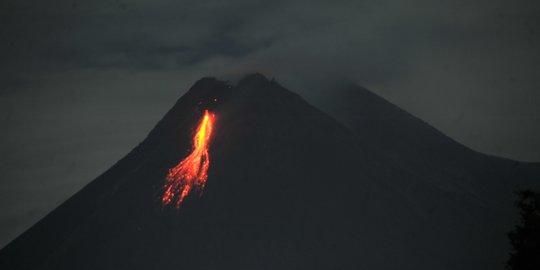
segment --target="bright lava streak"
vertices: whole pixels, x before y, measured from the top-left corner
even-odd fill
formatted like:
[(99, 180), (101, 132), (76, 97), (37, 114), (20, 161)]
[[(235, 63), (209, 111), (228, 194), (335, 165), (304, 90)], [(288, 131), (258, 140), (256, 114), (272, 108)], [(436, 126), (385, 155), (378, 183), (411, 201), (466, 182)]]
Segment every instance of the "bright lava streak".
[(204, 116), (199, 125), (193, 140), (193, 148), (191, 154), (184, 159), (174, 168), (170, 169), (166, 177), (166, 182), (164, 186), (165, 191), (162, 198), (163, 205), (175, 204), (178, 209), (190, 191), (194, 189), (200, 193), (204, 188), (206, 181), (208, 177), (207, 173), (210, 163), (209, 153), (208, 149), (215, 119), (215, 114), (209, 112), (205, 110)]

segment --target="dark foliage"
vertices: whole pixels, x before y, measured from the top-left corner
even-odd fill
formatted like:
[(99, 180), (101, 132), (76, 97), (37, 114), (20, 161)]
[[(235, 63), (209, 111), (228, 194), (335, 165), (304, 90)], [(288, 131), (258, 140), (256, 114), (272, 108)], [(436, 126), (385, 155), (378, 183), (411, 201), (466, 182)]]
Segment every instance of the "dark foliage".
[(508, 234), (513, 248), (513, 250), (507, 263), (508, 269), (517, 270), (535, 270), (540, 269), (540, 193), (528, 190), (518, 192), (519, 198), (515, 205), (521, 210), (521, 223), (515, 227), (513, 231)]

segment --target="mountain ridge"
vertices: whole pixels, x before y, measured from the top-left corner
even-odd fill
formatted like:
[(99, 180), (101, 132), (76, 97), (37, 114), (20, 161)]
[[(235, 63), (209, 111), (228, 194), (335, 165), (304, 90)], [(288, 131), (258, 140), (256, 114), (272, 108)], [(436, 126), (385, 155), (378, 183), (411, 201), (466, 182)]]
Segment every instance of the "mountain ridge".
[[(0, 269), (142, 269), (167, 267), (200, 269), (307, 268), (323, 269), (334, 268), (403, 269), (432, 268), (443, 269), (472, 269), (497, 267), (497, 259), (505, 255), (505, 229), (512, 221), (511, 195), (504, 197), (504, 185), (487, 191), (471, 186), (472, 180), (484, 181), (492, 174), (475, 174), (459, 170), (459, 164), (441, 172), (442, 162), (419, 168), (417, 160), (405, 164), (402, 156), (394, 157), (380, 151), (384, 137), (371, 142), (362, 125), (359, 130), (343, 125), (341, 121), (306, 102), (301, 96), (258, 74), (247, 76), (234, 86), (213, 78), (204, 78), (196, 82), (185, 95), (181, 97), (143, 141), (122, 159), (26, 232), (0, 251)], [(159, 200), (166, 173), (187, 154), (196, 124), (206, 108), (217, 114), (215, 130), (210, 149), (212, 163), (208, 172), (208, 183), (201, 197), (189, 196), (180, 209), (162, 207)], [(503, 209), (475, 198), (478, 194), (507, 206)], [(429, 162), (428, 158), (419, 154), (405, 152), (405, 158), (411, 156)], [(471, 178), (464, 182), (460, 176)]]

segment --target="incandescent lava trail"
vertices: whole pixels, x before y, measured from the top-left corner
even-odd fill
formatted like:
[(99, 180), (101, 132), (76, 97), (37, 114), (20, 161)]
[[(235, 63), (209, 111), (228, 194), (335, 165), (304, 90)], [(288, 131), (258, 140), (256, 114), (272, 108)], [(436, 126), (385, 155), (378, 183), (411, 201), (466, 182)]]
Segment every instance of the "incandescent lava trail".
[(170, 169), (166, 177), (166, 182), (164, 186), (165, 190), (162, 199), (163, 205), (175, 204), (178, 208), (191, 190), (194, 189), (199, 192), (203, 190), (208, 177), (207, 173), (210, 163), (209, 153), (208, 149), (215, 119), (215, 115), (206, 109), (203, 118), (200, 122), (193, 140), (192, 152), (174, 168)]

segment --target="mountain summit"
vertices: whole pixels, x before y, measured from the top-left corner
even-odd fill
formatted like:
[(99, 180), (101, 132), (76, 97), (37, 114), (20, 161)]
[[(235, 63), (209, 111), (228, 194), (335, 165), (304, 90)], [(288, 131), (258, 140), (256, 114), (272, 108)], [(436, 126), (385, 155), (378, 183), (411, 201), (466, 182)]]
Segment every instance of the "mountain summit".
[[(380, 123), (379, 129), (372, 126), (385, 119), (368, 120), (380, 113), (380, 106), (400, 110), (376, 98), (368, 102), (362, 94), (357, 97), (358, 106), (348, 106), (345, 115), (328, 109), (329, 115), (307, 103), (303, 98), (259, 74), (245, 76), (236, 86), (211, 78), (202, 78), (179, 100), (150, 133), (146, 139), (116, 164), (0, 251), (0, 269), (347, 269), (501, 269), (507, 250), (504, 233), (513, 222), (511, 194), (521, 183), (506, 185), (517, 174), (525, 185), (538, 170), (535, 164), (516, 166), (514, 162), (500, 161), (462, 149), (436, 155), (457, 155), (433, 160), (421, 147), (405, 147), (411, 134), (418, 132), (428, 140), (434, 135), (423, 130), (432, 130), (424, 123), (409, 125), (407, 130), (400, 130), (399, 125)], [(163, 204), (162, 198), (168, 172), (189, 156), (198, 125), (207, 109), (215, 115), (208, 152), (210, 162), (202, 194), (188, 194), (179, 208)], [(467, 167), (454, 163), (443, 166), (450, 160), (470, 160), (469, 155), (474, 155), (475, 165)], [(387, 145), (402, 133), (403, 143)], [(361, 118), (344, 119), (349, 113)], [(444, 136), (432, 140), (450, 140)], [(498, 197), (503, 201), (499, 204), (494, 203)], [(491, 191), (490, 183), (498, 187)], [(486, 184), (486, 191), (478, 188)]]

